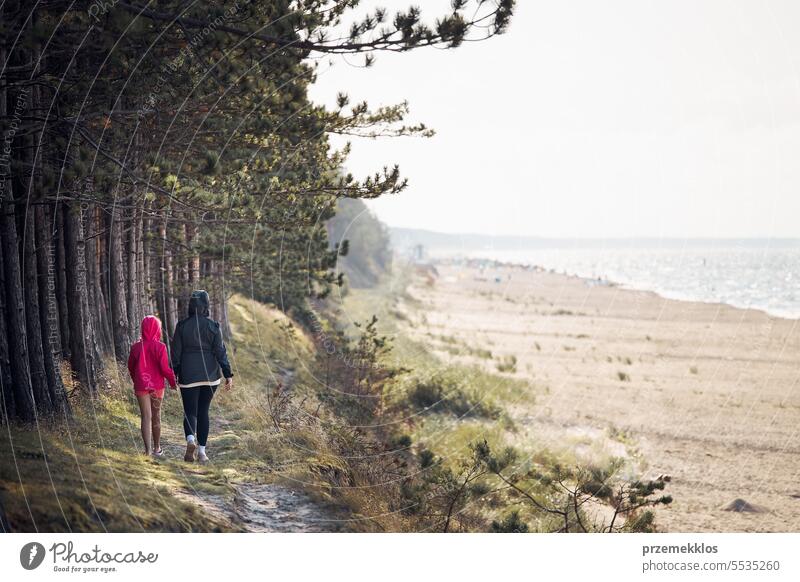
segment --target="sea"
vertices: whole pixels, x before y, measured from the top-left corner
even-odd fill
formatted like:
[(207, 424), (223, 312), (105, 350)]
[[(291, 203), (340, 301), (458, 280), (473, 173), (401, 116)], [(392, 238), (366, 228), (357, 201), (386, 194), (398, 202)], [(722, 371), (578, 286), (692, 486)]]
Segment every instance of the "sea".
[(654, 291), (665, 298), (728, 304), (736, 307), (758, 309), (775, 316), (800, 319), (800, 239), (747, 239), (742, 240), (685, 240), (543, 241), (533, 246), (517, 246), (513, 248), (498, 248), (488, 244), (475, 248), (439, 249), (434, 253), (441, 256), (458, 256), (537, 266), (557, 272), (617, 284), (625, 288)]

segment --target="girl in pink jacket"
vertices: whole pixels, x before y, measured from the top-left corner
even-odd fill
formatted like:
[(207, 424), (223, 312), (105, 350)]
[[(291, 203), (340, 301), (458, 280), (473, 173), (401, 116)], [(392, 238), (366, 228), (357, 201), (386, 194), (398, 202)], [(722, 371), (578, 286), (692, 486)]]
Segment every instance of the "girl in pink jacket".
[(128, 362), (128, 369), (134, 384), (134, 389), (140, 409), (141, 417), (141, 432), (145, 447), (145, 454), (161, 458), (163, 454), (160, 444), (161, 424), (161, 405), (164, 394), (164, 381), (168, 381), (171, 389), (176, 390), (176, 379), (170, 364), (165, 344), (161, 341), (162, 329), (160, 320), (153, 316), (146, 316), (141, 322), (141, 338), (131, 346)]

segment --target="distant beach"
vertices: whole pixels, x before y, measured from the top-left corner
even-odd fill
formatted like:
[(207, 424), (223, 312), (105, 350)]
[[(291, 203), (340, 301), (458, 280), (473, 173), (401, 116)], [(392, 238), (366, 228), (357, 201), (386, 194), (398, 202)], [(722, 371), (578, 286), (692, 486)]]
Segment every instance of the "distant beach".
[(800, 246), (790, 247), (717, 246), (711, 245), (680, 248), (562, 248), (509, 251), (475, 251), (470, 256), (493, 258), (505, 262), (539, 265), (560, 273), (613, 282), (630, 289), (653, 291), (666, 298), (711, 303), (724, 303), (735, 307), (759, 309), (779, 317), (800, 318)]
[[(650, 477), (669, 474), (673, 506), (659, 512), (658, 521), (668, 531), (797, 531), (800, 527), (800, 481), (798, 425), (800, 418), (800, 328), (797, 321), (719, 303), (669, 300), (653, 292), (625, 289), (607, 282), (568, 276), (529, 266), (474, 260), (460, 262), (435, 261), (436, 278), (419, 277), (407, 291), (421, 306), (410, 311), (406, 333), (428, 345), (442, 358), (498, 370), (530, 380), (536, 393), (536, 405), (514, 411), (515, 422), (521, 427), (519, 437), (586, 453), (626, 456), (632, 467)], [(451, 337), (470, 348), (455, 353), (433, 338)], [(491, 359), (477, 357), (478, 349), (491, 351)]]
[(550, 239), (546, 238), (437, 233), (418, 230), (393, 228), (392, 237), (395, 248), (406, 253), (423, 252), (427, 258), (434, 260), (460, 260), (481, 259), (494, 260), (504, 263), (536, 266), (562, 274), (615, 283), (623, 287), (636, 290), (653, 291), (666, 298), (711, 303), (724, 303), (735, 307), (759, 309), (776, 316), (798, 319), (800, 315), (800, 239), (673, 239), (641, 238), (619, 239)]

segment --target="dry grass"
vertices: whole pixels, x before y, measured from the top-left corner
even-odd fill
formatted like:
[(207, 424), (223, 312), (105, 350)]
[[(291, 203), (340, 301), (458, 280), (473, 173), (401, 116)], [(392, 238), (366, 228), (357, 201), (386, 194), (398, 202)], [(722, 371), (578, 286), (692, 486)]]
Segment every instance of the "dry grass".
[[(132, 393), (128, 399), (116, 389), (92, 403), (87, 400), (74, 408), (74, 421), (67, 426), (14, 427), (3, 431), (0, 440), (0, 486), (6, 513), (13, 531), (31, 531), (52, 532), (223, 531), (229, 527), (206, 516), (196, 506), (174, 498), (171, 492), (175, 489), (195, 489), (225, 495), (228, 489), (224, 475), (210, 468), (186, 470), (175, 460), (153, 461), (140, 454), (141, 446), (138, 431), (138, 418)], [(176, 422), (180, 404), (174, 394), (165, 404), (165, 424)]]
[[(168, 390), (163, 407), (163, 444), (169, 458), (158, 462), (142, 456), (137, 405), (125, 370), (109, 362), (101, 398), (92, 401), (78, 392), (73, 400), (74, 420), (68, 425), (13, 426), (0, 431), (0, 499), (14, 531), (134, 532), (139, 531), (221, 531), (236, 528), (205, 513), (185, 497), (172, 495), (175, 490), (191, 491), (200, 495), (232, 496), (231, 483), (253, 481), (281, 481), (295, 487), (314, 486), (314, 472), (309, 468), (318, 460), (307, 452), (317, 446), (313, 435), (274, 431), (269, 414), (268, 395), (277, 381), (290, 378), (301, 387), (308, 377), (305, 367), (312, 359), (312, 341), (281, 312), (236, 295), (229, 302), (233, 336), (228, 344), (237, 387), (230, 394), (219, 390), (212, 406), (213, 425), (209, 445), (215, 462), (209, 466), (187, 465), (181, 460), (182, 432), (182, 410), (179, 395)], [(307, 439), (305, 447), (290, 445)]]

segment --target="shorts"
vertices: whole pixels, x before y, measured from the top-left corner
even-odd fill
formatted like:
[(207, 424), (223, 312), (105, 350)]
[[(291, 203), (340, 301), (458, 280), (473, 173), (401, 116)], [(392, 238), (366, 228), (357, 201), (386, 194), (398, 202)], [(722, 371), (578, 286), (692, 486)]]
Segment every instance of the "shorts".
[(165, 390), (164, 388), (156, 390), (149, 390), (135, 391), (135, 396), (144, 396), (149, 394), (152, 398), (159, 399), (163, 399)]

